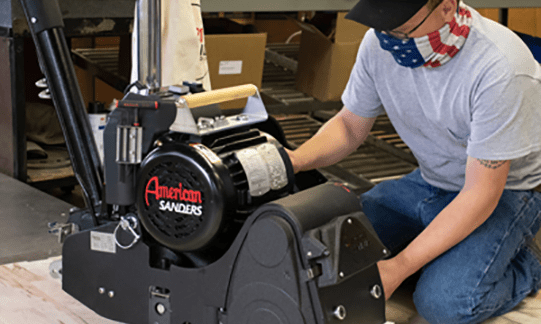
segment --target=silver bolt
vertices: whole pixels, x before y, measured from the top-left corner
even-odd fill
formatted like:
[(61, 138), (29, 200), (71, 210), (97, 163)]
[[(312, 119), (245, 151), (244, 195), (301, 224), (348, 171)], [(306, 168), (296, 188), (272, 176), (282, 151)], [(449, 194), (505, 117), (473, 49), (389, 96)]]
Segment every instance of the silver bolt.
[(98, 289), (99, 294), (104, 294), (105, 292), (105, 288), (101, 287)]
[(38, 21), (36, 17), (31, 17), (30, 21), (32, 21), (30, 22), (34, 24), (37, 23), (37, 21)]
[(114, 291), (109, 291), (108, 294), (109, 297), (112, 298), (116, 295), (115, 294)]
[(312, 257), (312, 252), (310, 251), (307, 252), (307, 257), (310, 257), (308, 258)]
[(389, 253), (388, 250), (384, 249), (383, 250), (383, 254), (387, 255)]
[(348, 220), (347, 218), (347, 223), (350, 224), (354, 223), (353, 222), (351, 218), (349, 218)]
[(336, 307), (333, 313), (336, 318), (341, 321), (345, 319), (347, 314), (346, 312), (346, 308), (344, 306), (340, 305), (341, 306)]
[(249, 119), (249, 117), (245, 115), (241, 115), (243, 114), (239, 115), (236, 117), (237, 121), (248, 121)]
[(163, 315), (165, 313), (166, 309), (164, 305), (160, 303), (159, 302), (156, 306), (156, 310), (159, 315)]
[(339, 276), (340, 278), (344, 278), (345, 274), (343, 272), (339, 272)]
[(370, 293), (375, 299), (377, 299), (381, 298), (382, 294), (382, 290), (381, 286), (377, 285), (374, 285), (371, 290)]

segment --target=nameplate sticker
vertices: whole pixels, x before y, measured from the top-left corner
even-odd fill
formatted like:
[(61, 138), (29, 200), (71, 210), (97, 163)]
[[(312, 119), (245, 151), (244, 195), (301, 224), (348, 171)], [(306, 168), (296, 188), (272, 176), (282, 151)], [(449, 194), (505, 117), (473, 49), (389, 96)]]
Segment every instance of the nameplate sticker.
[(114, 234), (108, 233), (99, 232), (91, 231), (90, 236), (90, 246), (91, 250), (100, 252), (109, 253), (116, 253), (116, 246)]
[(237, 75), (242, 73), (242, 71), (243, 61), (239, 60), (240, 61), (220, 61), (219, 68), (219, 75)]

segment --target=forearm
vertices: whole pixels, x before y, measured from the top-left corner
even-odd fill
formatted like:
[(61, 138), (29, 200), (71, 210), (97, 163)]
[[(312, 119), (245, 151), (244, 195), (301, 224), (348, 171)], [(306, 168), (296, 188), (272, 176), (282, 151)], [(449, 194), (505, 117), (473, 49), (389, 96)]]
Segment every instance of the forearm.
[(490, 161), (477, 159), (469, 157), (467, 161), (465, 183), (463, 189), (447, 207), (443, 209), (416, 239), (394, 259), (402, 269), (403, 275), (409, 276), (463, 240), (488, 219), (496, 207), (504, 190), (510, 166), (510, 161)]
[(376, 118), (364, 118), (355, 116), (345, 108), (323, 125), (319, 131), (310, 139), (293, 152), (289, 152), (294, 167), (296, 172), (309, 170), (334, 164), (340, 161), (354, 151), (366, 138)]
[(473, 193), (466, 191), (462, 191), (430, 224), (414, 241), (395, 258), (396, 265), (402, 269), (404, 278), (408, 277), (439, 256), (463, 240), (485, 222), (490, 216), (494, 210), (499, 199), (500, 195), (492, 193)]

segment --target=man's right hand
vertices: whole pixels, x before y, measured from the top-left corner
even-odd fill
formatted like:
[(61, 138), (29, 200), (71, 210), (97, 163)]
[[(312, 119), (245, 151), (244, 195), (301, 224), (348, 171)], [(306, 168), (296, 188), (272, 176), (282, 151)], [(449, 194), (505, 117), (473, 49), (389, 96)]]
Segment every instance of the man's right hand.
[(295, 155), (294, 151), (290, 150), (286, 148), (284, 148), (289, 157), (290, 160), (292, 164), (295, 175), (297, 173), (299, 168), (296, 164)]

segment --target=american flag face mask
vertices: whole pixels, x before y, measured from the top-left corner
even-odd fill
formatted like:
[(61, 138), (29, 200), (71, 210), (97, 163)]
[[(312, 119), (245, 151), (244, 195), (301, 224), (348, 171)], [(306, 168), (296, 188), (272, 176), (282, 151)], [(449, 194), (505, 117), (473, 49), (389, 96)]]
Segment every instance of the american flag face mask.
[(439, 30), (418, 38), (399, 39), (376, 30), (376, 35), (379, 39), (381, 48), (391, 53), (397, 63), (403, 66), (411, 68), (423, 67), (433, 68), (438, 67), (446, 63), (454, 57), (460, 50), (464, 44), (469, 34), (472, 21), (471, 13), (465, 5), (461, 4), (456, 13), (452, 21), (447, 23)]

